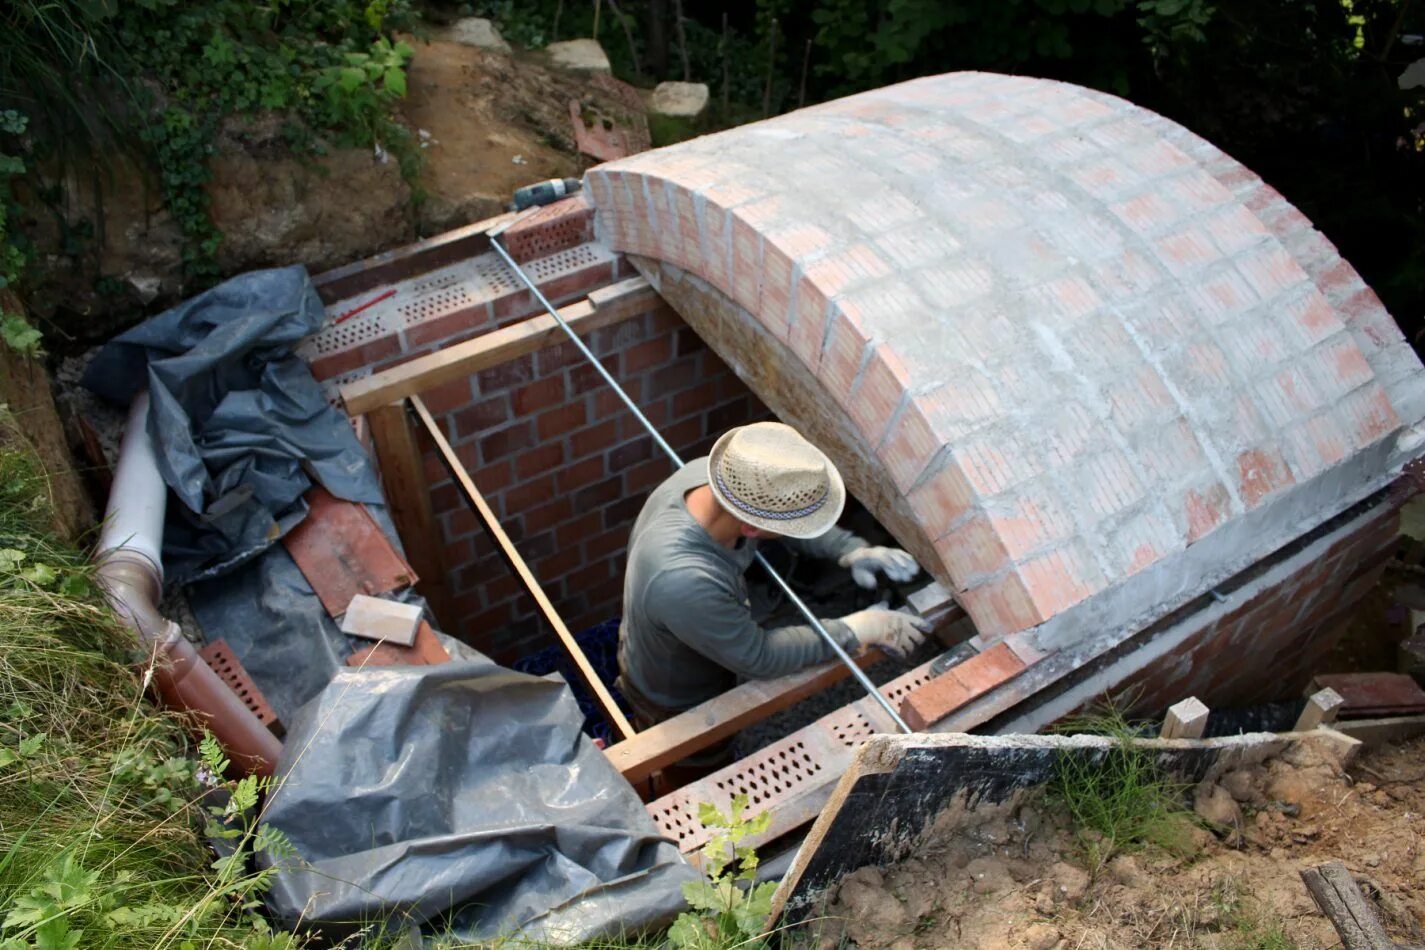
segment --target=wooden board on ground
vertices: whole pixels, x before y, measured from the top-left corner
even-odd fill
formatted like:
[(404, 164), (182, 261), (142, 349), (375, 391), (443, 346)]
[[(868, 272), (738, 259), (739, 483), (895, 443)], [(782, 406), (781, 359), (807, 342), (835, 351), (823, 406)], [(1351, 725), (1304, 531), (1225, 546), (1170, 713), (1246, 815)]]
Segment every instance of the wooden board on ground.
[(1386, 744), (1402, 742), (1421, 735), (1425, 735), (1425, 715), (1404, 716), (1353, 720), (1333, 724), (1333, 729), (1358, 740), (1367, 748), (1374, 748)]
[(1389, 937), (1370, 903), (1353, 877), (1340, 861), (1332, 861), (1314, 868), (1303, 869), (1300, 873), (1303, 881), (1317, 905), (1333, 924), (1347, 950), (1395, 950), (1396, 945)]
[[(1104, 758), (1119, 746), (1117, 740), (1095, 736), (977, 736), (958, 734), (875, 736), (863, 745), (830, 796), (775, 894), (769, 926), (798, 923), (818, 910), (828, 893), (847, 873), (868, 865), (885, 866), (908, 854), (936, 819), (950, 807), (960, 807), (971, 817), (977, 809), (1010, 804), (1017, 795), (1051, 781), (1061, 756), (1073, 756), (1087, 763)], [(1160, 768), (1188, 783), (1228, 769), (1258, 762), (1285, 749), (1293, 738), (1257, 734), (1201, 740), (1139, 740), (1135, 746), (1151, 752)]]

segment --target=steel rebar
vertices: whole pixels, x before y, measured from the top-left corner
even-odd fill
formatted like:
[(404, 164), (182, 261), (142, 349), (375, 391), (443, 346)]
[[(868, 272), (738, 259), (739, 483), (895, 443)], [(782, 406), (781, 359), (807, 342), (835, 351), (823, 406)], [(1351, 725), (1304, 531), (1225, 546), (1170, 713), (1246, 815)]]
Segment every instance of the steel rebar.
[[(683, 460), (592, 352), (560, 315), (558, 311), (501, 244), (499, 237), (516, 219), (490, 232), (490, 241), (496, 252), (530, 291), (582, 355), (595, 369), (649, 434), (657, 445), (679, 469), (684, 465)], [(755, 560), (779, 587), (864, 689), (882, 708), (901, 731), (908, 734), (913, 732), (894, 707), (762, 554), (754, 551)]]

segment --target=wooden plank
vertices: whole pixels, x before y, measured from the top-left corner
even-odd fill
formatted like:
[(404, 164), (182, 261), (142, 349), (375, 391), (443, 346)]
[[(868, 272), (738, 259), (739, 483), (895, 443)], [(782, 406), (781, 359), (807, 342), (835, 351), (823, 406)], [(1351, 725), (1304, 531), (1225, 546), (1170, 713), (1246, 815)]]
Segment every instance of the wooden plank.
[(1333, 689), (1328, 688), (1317, 691), (1310, 696), (1305, 707), (1293, 728), (1293, 731), (1308, 731), (1322, 725), (1334, 723), (1341, 707), (1344, 703), (1343, 697)]
[(1333, 723), (1332, 728), (1336, 731), (1361, 741), (1366, 748), (1374, 748), (1386, 744), (1402, 742), (1425, 733), (1425, 715), (1405, 716), (1355, 720)]
[(1302, 880), (1319, 908), (1331, 921), (1347, 950), (1394, 950), (1396, 944), (1390, 939), (1371, 905), (1350, 873), (1340, 861), (1334, 861), (1300, 871)]
[[(606, 756), (629, 782), (638, 782), (654, 772), (713, 744), (809, 696), (820, 692), (849, 675), (847, 668), (837, 660), (774, 679), (748, 681), (700, 705), (662, 722), (606, 749)], [(870, 650), (854, 659), (862, 669), (884, 658), (880, 650)]]
[(490, 246), (489, 230), (512, 218), (513, 214), (503, 214), (484, 220), (323, 272), (313, 278), (313, 283), (324, 303), (328, 304), (487, 252)]
[(635, 731), (601, 681), (578, 644), (547, 597), (529, 568), (514, 546), (427, 408), (418, 396), (411, 396), (413, 406), (479, 517), (563, 644), (585, 682), (623, 739), (633, 736)]
[(1210, 709), (1195, 697), (1190, 697), (1173, 705), (1167, 710), (1160, 737), (1164, 739), (1201, 739), (1205, 730)]
[[(567, 337), (552, 316), (545, 314), (490, 332), (348, 384), (341, 389), (348, 413), (356, 416), (419, 394), (434, 386), (467, 377), (480, 370), (499, 365), (562, 341)], [(649, 284), (640, 276), (618, 282), (558, 311), (561, 317), (580, 335), (624, 320), (665, 304)]]
[(377, 461), (388, 509), (408, 558), (420, 580), (416, 586), (425, 598), (439, 627), (449, 632), (447, 624), (454, 619), (442, 546), (434, 541), (442, 536), (434, 515), (429, 488), (415, 431), (403, 404), (376, 407), (367, 417), (372, 434)]

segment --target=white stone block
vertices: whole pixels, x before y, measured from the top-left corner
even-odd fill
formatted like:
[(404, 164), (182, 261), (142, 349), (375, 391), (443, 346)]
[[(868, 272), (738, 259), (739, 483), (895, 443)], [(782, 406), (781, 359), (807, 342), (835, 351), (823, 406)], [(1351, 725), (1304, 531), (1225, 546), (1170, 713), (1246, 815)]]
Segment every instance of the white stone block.
[(707, 85), (702, 83), (674, 82), (662, 82), (654, 90), (649, 101), (649, 111), (654, 114), (683, 119), (696, 119), (704, 113), (709, 101), (709, 90)]
[(546, 47), (545, 52), (551, 64), (557, 67), (577, 71), (588, 72), (611, 73), (611, 68), (607, 55), (596, 40), (589, 37), (553, 43)]
[(414, 642), (422, 615), (420, 606), (359, 594), (353, 597), (342, 617), (341, 630), (345, 633), (369, 639), (409, 646)]
[(445, 41), (503, 53), (511, 53), (511, 48), (490, 20), (477, 17), (467, 17), (454, 22), (441, 33), (439, 38)]

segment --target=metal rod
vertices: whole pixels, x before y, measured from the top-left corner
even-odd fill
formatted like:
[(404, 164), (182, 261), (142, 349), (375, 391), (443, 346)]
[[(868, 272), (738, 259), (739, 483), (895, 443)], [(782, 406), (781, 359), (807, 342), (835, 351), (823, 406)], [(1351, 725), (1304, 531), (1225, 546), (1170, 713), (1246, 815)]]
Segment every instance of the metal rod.
[[(613, 377), (560, 315), (558, 311), (508, 253), (499, 239), (505, 228), (499, 228), (490, 232), (491, 245), (561, 328), (579, 351), (592, 365), (649, 434), (658, 446), (678, 468), (685, 463)], [(908, 734), (913, 732), (890, 702), (852, 659), (820, 621), (760, 552), (754, 552), (755, 559), (779, 587), (865, 690), (882, 708), (901, 731)]]

